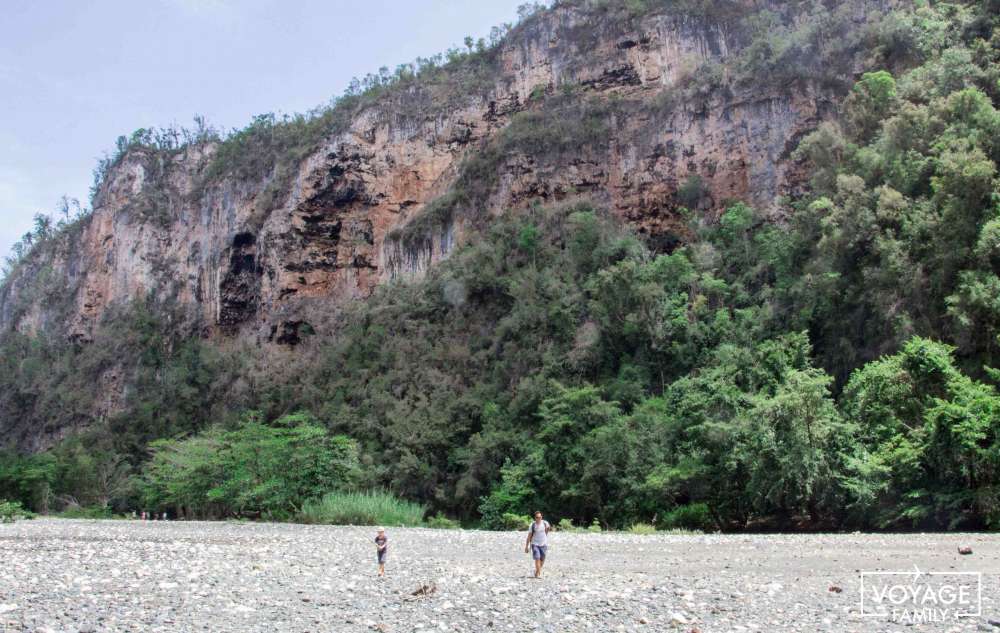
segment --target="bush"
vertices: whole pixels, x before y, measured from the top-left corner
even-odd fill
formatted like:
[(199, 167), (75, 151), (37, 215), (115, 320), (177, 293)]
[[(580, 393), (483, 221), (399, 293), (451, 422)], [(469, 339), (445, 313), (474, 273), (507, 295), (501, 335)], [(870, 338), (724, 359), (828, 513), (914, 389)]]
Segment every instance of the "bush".
[(499, 527), (494, 529), (507, 530), (526, 530), (532, 521), (532, 517), (525, 515), (521, 515), (513, 513), (504, 513)]
[(599, 533), (603, 531), (603, 530), (597, 518), (594, 518), (591, 524), (586, 530), (592, 533)]
[(145, 470), (144, 482), (147, 507), (155, 509), (172, 509), (174, 514), (213, 518), (240, 515), (280, 519), (292, 518), (306, 500), (317, 498), (329, 490), (351, 486), (356, 475), (358, 460), (356, 442), (344, 436), (332, 436), (311, 414), (301, 413), (283, 416), (270, 425), (263, 424), (259, 415), (250, 412), (237, 429), (228, 431), (215, 427), (183, 440), (160, 440), (152, 444), (153, 456)]
[(632, 534), (645, 535), (656, 534), (656, 529), (654, 525), (639, 522), (632, 525), (627, 531)]
[(12, 523), (19, 519), (31, 519), (35, 517), (34, 513), (23, 509), (20, 502), (0, 500), (0, 523)]
[(114, 516), (110, 508), (99, 506), (72, 506), (60, 512), (56, 515), (62, 518), (81, 519), (112, 519)]
[(461, 524), (457, 521), (449, 518), (439, 511), (437, 514), (427, 520), (427, 527), (437, 529), (461, 529)]
[(578, 532), (583, 530), (573, 524), (572, 520), (567, 518), (563, 518), (558, 522), (557, 527), (558, 531), (569, 532)]
[(701, 176), (697, 174), (690, 174), (677, 190), (677, 199), (686, 207), (693, 209), (697, 208), (707, 193), (707, 188)]
[(356, 525), (421, 526), (426, 510), (423, 505), (399, 499), (387, 491), (368, 491), (366, 492), (331, 492), (318, 499), (306, 502), (298, 516), (301, 522), (313, 524)]
[(714, 525), (708, 505), (704, 503), (694, 503), (677, 507), (669, 512), (663, 519), (663, 526), (669, 529), (677, 529), (707, 531), (712, 529)]
[(506, 530), (511, 529), (507, 516), (519, 517), (517, 510), (526, 508), (533, 493), (533, 486), (526, 476), (526, 470), (523, 464), (512, 464), (509, 460), (500, 468), (501, 481), (491, 490), (490, 494), (482, 498), (479, 508), (483, 525), (486, 529), (497, 530)]

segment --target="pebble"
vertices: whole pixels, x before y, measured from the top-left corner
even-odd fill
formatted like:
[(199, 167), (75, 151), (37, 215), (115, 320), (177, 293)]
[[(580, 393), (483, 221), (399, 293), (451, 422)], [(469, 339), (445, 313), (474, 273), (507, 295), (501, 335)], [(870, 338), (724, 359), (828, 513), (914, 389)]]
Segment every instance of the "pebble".
[[(386, 577), (377, 579), (371, 528), (252, 523), (89, 521), (42, 519), (0, 526), (0, 631), (109, 632), (125, 631), (316, 632), (585, 631), (729, 631), (745, 633), (815, 631), (898, 632), (899, 625), (858, 617), (859, 571), (920, 569), (925, 571), (978, 570), (973, 564), (996, 566), (1000, 558), (1000, 542), (972, 535), (812, 534), (808, 535), (552, 534), (549, 560), (542, 580), (531, 578), (531, 558), (523, 554), (523, 536), (515, 533), (389, 528), (391, 548)], [(969, 618), (938, 627), (908, 627), (904, 630), (1000, 631), (987, 618)], [(983, 614), (997, 614), (998, 578), (984, 573)], [(974, 542), (978, 556), (955, 558), (956, 548)]]

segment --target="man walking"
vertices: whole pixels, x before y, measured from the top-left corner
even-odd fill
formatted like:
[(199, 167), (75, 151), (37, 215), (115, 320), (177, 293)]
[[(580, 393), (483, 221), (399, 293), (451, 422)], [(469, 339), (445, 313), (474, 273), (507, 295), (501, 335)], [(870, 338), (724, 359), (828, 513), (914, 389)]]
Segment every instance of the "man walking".
[(547, 548), (547, 535), (551, 530), (550, 524), (544, 520), (541, 512), (537, 511), (534, 514), (534, 519), (529, 528), (525, 546), (525, 553), (531, 552), (534, 562), (535, 567), (534, 578), (541, 578), (542, 569), (546, 558)]

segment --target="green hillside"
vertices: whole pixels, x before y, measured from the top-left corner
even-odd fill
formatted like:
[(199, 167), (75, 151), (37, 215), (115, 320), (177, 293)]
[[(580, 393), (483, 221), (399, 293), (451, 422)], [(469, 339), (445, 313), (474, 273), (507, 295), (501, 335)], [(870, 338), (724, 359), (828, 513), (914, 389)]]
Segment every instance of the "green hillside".
[[(140, 300), (107, 317), (90, 345), (8, 332), (0, 340), (0, 411), (6, 416), (44, 417), (79, 430), (45, 453), (0, 453), (0, 495), (42, 512), (77, 505), (122, 511), (145, 508), (197, 516), (293, 517), (306, 501), (334, 489), (383, 489), (452, 517), (498, 528), (538, 507), (554, 518), (621, 528), (637, 523), (710, 530), (779, 529), (1000, 529), (1000, 257), (1000, 2), (919, 2), (891, 13), (865, 43), (866, 67), (840, 104), (838, 116), (798, 142), (794, 152), (807, 176), (801, 192), (768, 215), (734, 200), (717, 219), (690, 211), (678, 246), (659, 251), (594, 203), (536, 205), (486, 223), (423, 279), (389, 283), (342, 315), (335, 337), (307, 337), (293, 354), (267, 355), (239, 344), (211, 343), (176, 332), (161, 304)], [(571, 95), (554, 95), (548, 110), (517, 118), (505, 135), (468, 163), (455, 188), (429, 210), (449, 214), (455, 197), (473, 201), (490, 177), (490, 160), (515, 146), (567, 153), (577, 143), (602, 142), (604, 107), (573, 103)], [(123, 414), (92, 421), (93, 380), (111, 358), (125, 358), (129, 397)], [(759, 42), (761, 60), (780, 60), (781, 37)], [(258, 462), (261, 449), (273, 456), (267, 465)], [(295, 478), (281, 466), (297, 462)]]

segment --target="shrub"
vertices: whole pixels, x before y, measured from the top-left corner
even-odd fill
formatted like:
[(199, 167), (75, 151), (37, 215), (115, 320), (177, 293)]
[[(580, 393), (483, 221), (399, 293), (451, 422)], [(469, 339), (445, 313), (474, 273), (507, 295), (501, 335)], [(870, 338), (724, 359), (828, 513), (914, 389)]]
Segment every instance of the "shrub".
[(603, 530), (597, 518), (594, 518), (591, 524), (587, 529), (589, 532), (596, 533), (602, 532)]
[(884, 120), (890, 116), (897, 97), (895, 80), (891, 74), (883, 70), (876, 72), (864, 73), (862, 79), (855, 84), (851, 93), (844, 103), (844, 111), (849, 130), (859, 139), (870, 140), (878, 130)]
[(437, 529), (460, 529), (462, 525), (458, 521), (448, 518), (443, 513), (439, 512), (427, 520), (427, 527)]
[(58, 513), (58, 516), (62, 518), (81, 519), (110, 519), (114, 516), (110, 508), (99, 506), (72, 506)]
[(678, 199), (685, 207), (696, 209), (708, 191), (700, 175), (696, 174), (690, 174), (678, 189), (677, 194)]
[(645, 523), (640, 522), (632, 525), (627, 531), (632, 534), (645, 535), (655, 534), (656, 530), (655, 526)]
[(528, 99), (531, 101), (535, 101), (540, 100), (544, 98), (549, 87), (545, 84), (536, 84), (532, 89), (529, 95)]
[(518, 531), (527, 529), (532, 520), (530, 516), (511, 513), (504, 513), (502, 516), (502, 520), (499, 528), (495, 529), (506, 530), (516, 530)]
[(513, 465), (509, 460), (500, 468), (501, 482), (492, 489), (489, 495), (482, 498), (479, 509), (485, 529), (502, 530), (512, 529), (507, 520), (508, 515), (518, 517), (517, 510), (525, 508), (533, 493), (533, 487), (526, 475), (525, 465), (519, 463)]
[(572, 520), (567, 518), (563, 518), (558, 522), (557, 527), (559, 531), (570, 532), (579, 532), (583, 530), (573, 524)]
[(704, 531), (712, 529), (713, 523), (708, 505), (704, 503), (694, 503), (677, 507), (669, 512), (663, 519), (663, 526), (670, 529), (700, 530)]
[(12, 523), (19, 519), (31, 519), (35, 517), (34, 513), (23, 509), (20, 502), (0, 500), (0, 523)]
[(213, 428), (184, 440), (160, 440), (152, 444), (153, 456), (146, 468), (144, 481), (147, 506), (156, 509), (173, 508), (178, 515), (183, 507), (191, 515), (206, 517), (245, 515), (282, 519), (293, 517), (305, 500), (317, 498), (327, 491), (350, 486), (355, 479), (358, 459), (356, 442), (346, 437), (331, 435), (311, 414), (301, 413), (283, 416), (270, 425), (262, 424), (259, 414), (249, 413), (237, 429), (229, 431)]
[(355, 525), (421, 526), (426, 509), (423, 505), (400, 499), (385, 491), (368, 491), (366, 492), (331, 492), (318, 499), (306, 502), (298, 516), (301, 522), (314, 524)]

